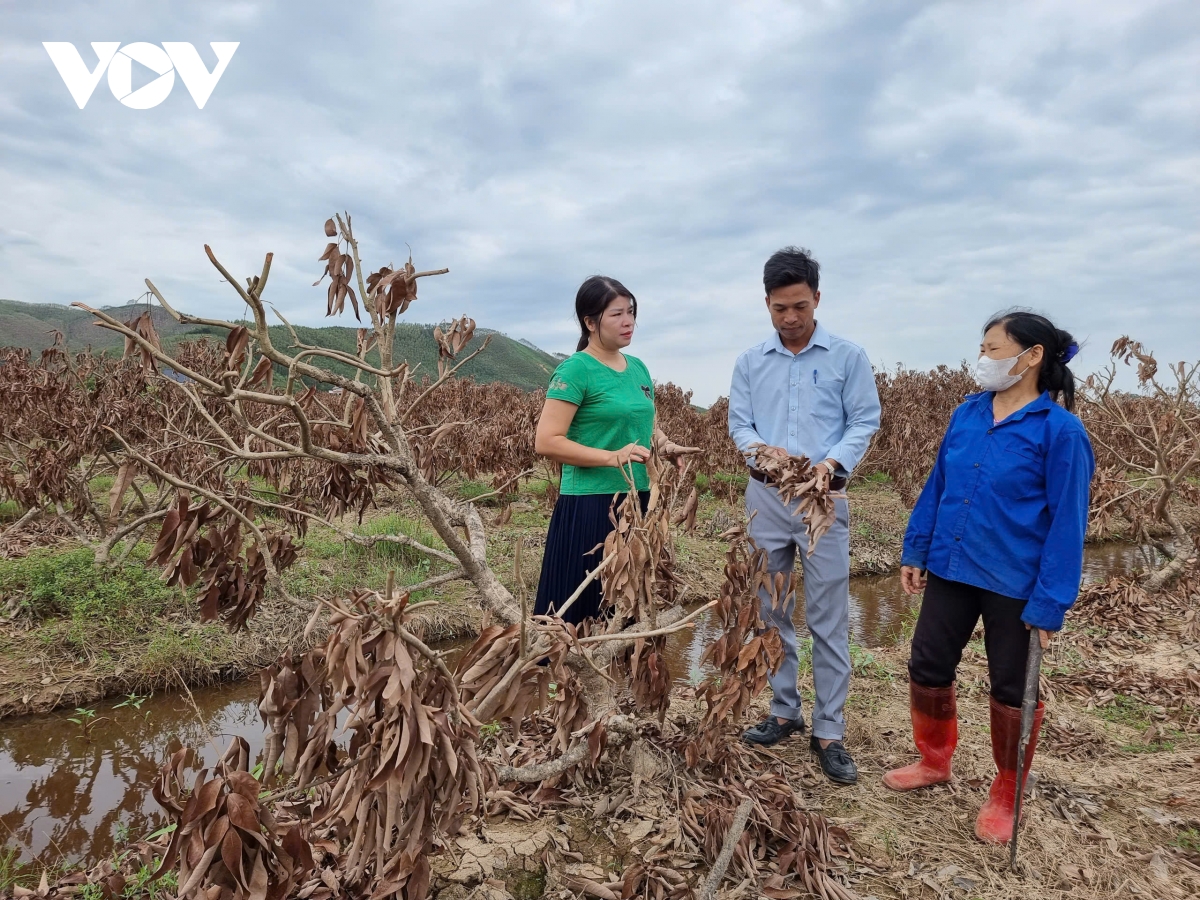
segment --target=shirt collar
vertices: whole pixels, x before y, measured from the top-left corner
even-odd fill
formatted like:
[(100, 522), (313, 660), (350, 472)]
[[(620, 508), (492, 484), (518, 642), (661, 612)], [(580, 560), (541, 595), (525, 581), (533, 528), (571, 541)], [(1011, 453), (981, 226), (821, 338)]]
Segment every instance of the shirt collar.
[[(1043, 391), (1039, 397), (1005, 419), (1004, 422), (1018, 421), (1029, 414), (1045, 411), (1054, 405), (1048, 391)], [(991, 416), (991, 401), (994, 393), (985, 391), (967, 395), (965, 399), (986, 406), (989, 417)]]
[[(830, 336), (828, 331), (817, 321), (815, 329), (807, 346), (799, 352), (804, 353), (815, 346), (828, 350), (830, 346)], [(800, 354), (794, 354), (784, 346), (777, 330), (763, 346), (763, 355), (775, 351), (790, 357)]]

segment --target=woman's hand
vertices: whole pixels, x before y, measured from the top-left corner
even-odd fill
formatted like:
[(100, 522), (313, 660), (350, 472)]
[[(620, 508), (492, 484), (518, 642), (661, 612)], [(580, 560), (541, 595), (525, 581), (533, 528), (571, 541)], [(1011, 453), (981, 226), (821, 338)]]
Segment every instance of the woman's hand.
[(617, 450), (610, 452), (610, 461), (608, 465), (615, 468), (625, 468), (631, 463), (646, 463), (650, 457), (650, 450), (635, 443), (631, 443)]
[[(1042, 649), (1044, 650), (1048, 649), (1052, 637), (1054, 633), (1040, 628), (1038, 628), (1039, 638)], [(1027, 629), (1033, 627), (1026, 624)]]
[(920, 593), (924, 590), (927, 582), (927, 577), (925, 571), (915, 566), (901, 566), (901, 580), (902, 588), (906, 594), (913, 595)]

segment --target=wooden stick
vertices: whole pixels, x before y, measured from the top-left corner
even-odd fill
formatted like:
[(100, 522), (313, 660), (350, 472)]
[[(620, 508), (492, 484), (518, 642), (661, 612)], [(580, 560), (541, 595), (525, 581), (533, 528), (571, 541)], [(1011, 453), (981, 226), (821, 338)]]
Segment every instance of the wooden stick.
[(633, 640), (670, 634), (688, 628), (693, 627), (692, 620), (717, 604), (720, 600), (712, 600), (698, 608), (673, 624), (649, 631), (639, 632), (621, 632), (588, 636), (579, 639), (579, 643), (583, 644), (596, 643), (615, 640)]
[(608, 557), (603, 559), (585, 578), (570, 597), (559, 607), (550, 613), (561, 618), (565, 613), (581, 595), (586, 587), (597, 578), (600, 573), (607, 565), (611, 561), (612, 557)]
[(753, 801), (747, 798), (740, 804), (735, 812), (725, 838), (720, 852), (701, 890), (698, 900), (713, 900), (720, 884), (731, 861), (737, 845), (746, 827), (749, 815), (753, 807)]

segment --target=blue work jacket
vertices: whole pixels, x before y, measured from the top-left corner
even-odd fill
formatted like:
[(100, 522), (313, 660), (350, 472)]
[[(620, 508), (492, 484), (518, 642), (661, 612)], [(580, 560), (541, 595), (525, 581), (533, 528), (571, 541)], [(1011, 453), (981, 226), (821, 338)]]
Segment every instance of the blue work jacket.
[(991, 391), (968, 396), (953, 414), (933, 468), (909, 519), (901, 564), (925, 569), (947, 580), (965, 583), (1027, 602), (1021, 617), (1026, 624), (1048, 630), (1059, 630), (1079, 591), (1094, 457), (1089, 439), (1080, 419), (1049, 399), (1048, 392), (999, 423), (994, 423)]

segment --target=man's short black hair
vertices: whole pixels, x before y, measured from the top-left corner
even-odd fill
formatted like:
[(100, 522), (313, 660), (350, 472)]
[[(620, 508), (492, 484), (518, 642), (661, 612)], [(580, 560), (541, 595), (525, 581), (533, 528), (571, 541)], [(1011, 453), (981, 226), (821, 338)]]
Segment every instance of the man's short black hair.
[(767, 296), (774, 290), (802, 283), (807, 284), (815, 295), (819, 288), (819, 264), (811, 255), (809, 250), (793, 246), (787, 246), (774, 253), (765, 264), (763, 278)]

